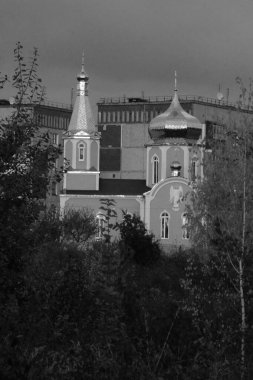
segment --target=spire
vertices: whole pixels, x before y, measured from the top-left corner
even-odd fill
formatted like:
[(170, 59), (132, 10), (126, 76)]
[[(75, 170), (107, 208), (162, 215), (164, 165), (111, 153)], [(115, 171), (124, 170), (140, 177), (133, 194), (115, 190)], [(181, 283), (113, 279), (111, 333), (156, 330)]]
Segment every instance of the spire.
[(82, 56), (81, 72), (77, 75), (77, 94), (72, 115), (68, 129), (70, 131), (74, 131), (81, 130), (87, 132), (95, 131), (95, 125), (88, 96), (88, 84), (89, 78), (84, 68), (84, 53), (83, 51)]
[(78, 81), (83, 81), (81, 80), (88, 81), (89, 78), (88, 77), (87, 73), (85, 72), (84, 65), (84, 52), (83, 50), (82, 56), (81, 71), (78, 75), (77, 78)]
[(177, 73), (175, 69), (174, 76), (174, 92), (177, 92)]
[(174, 74), (174, 96), (172, 101), (172, 105), (173, 103), (175, 107), (176, 105), (176, 107), (180, 105), (179, 102), (178, 96), (177, 81), (177, 72), (175, 69)]
[(82, 61), (81, 72), (84, 73), (85, 72), (84, 67), (84, 52), (83, 50), (82, 57)]

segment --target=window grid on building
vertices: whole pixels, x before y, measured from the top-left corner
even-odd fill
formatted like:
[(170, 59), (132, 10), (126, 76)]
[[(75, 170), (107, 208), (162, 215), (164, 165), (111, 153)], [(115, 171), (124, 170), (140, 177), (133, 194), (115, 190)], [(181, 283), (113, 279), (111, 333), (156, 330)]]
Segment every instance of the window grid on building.
[(59, 139), (59, 135), (57, 133), (53, 133), (52, 136), (52, 142), (54, 145), (58, 145)]

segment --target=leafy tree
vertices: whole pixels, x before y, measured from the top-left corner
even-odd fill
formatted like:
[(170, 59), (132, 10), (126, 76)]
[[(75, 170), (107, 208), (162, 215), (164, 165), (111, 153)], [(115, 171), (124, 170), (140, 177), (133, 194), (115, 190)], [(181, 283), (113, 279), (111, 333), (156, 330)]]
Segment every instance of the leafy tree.
[[(246, 373), (246, 358), (249, 363), (250, 349), (247, 328), (247, 313), (250, 312), (251, 302), (250, 291), (247, 287), (249, 273), (246, 269), (246, 262), (250, 260), (252, 252), (253, 231), (252, 227), (253, 217), (253, 182), (251, 173), (253, 169), (253, 131), (250, 118), (241, 113), (239, 108), (238, 112), (241, 117), (239, 125), (235, 123), (228, 125), (222, 141), (213, 141), (211, 153), (207, 153), (204, 161), (205, 175), (203, 182), (199, 184), (192, 198), (192, 205), (189, 210), (193, 240), (195, 246), (202, 253), (209, 252), (208, 264), (209, 272), (215, 271), (217, 279), (219, 285), (224, 284), (224, 289), (228, 289), (227, 297), (235, 312), (229, 324), (240, 337), (240, 349), (237, 353), (237, 358), (240, 358), (240, 376), (241, 380), (245, 379)], [(239, 107), (245, 105), (247, 95), (251, 98), (251, 89), (248, 93), (243, 86)], [(220, 322), (228, 326), (224, 314), (221, 314)], [(223, 295), (221, 290), (215, 295), (222, 301)], [(224, 343), (224, 352), (226, 351), (224, 334), (221, 339)], [(235, 320), (239, 328), (235, 329), (233, 325)], [(199, 307), (203, 304), (200, 298)], [(197, 297), (198, 288), (195, 287)], [(222, 309), (225, 315), (226, 311)]]
[(85, 208), (79, 210), (71, 209), (65, 211), (63, 217), (62, 216), (63, 236), (64, 240), (76, 242), (78, 244), (82, 244), (86, 243), (89, 239), (95, 235), (97, 227), (94, 215), (89, 209)]
[(102, 228), (102, 233), (103, 237), (108, 244), (111, 240), (112, 235), (111, 234), (115, 224), (112, 221), (112, 219), (117, 217), (117, 212), (116, 214), (115, 207), (116, 203), (114, 199), (110, 199), (104, 198), (106, 199), (100, 199), (101, 207), (100, 205), (100, 210), (104, 213), (105, 221)]
[(43, 90), (38, 73), (38, 52), (35, 48), (29, 64), (25, 62), (22, 45), (18, 42), (14, 51), (14, 57), (17, 64), (12, 80), (12, 84), (17, 91), (13, 115), (1, 121), (0, 126), (0, 268), (1, 285), (0, 290), (0, 321), (1, 327), (0, 356), (6, 359), (0, 366), (4, 378), (27, 378), (25, 374), (27, 364), (23, 355), (20, 351), (19, 336), (23, 335), (22, 331), (26, 317), (23, 306), (27, 303), (27, 289), (25, 283), (25, 275), (24, 271), (35, 249), (34, 244), (33, 227), (40, 214), (44, 201), (49, 181), (48, 174), (50, 170), (54, 165), (55, 160), (59, 153), (59, 149), (51, 145), (47, 134), (40, 134), (33, 111), (33, 106), (39, 103), (43, 97)]
[(149, 234), (144, 224), (137, 215), (133, 215), (133, 216), (123, 211), (123, 218), (122, 222), (117, 224), (117, 228), (120, 233), (120, 237), (123, 243), (132, 250), (133, 254), (134, 261), (139, 264), (145, 265), (146, 264), (148, 265), (153, 263), (159, 259), (160, 253), (160, 249), (157, 241), (154, 240), (154, 234)]

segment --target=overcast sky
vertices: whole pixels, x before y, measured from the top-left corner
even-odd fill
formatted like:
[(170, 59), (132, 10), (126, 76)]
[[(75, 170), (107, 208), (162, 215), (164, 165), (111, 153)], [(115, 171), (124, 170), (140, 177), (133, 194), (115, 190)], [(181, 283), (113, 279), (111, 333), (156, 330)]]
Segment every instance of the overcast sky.
[[(53, 101), (69, 103), (71, 96), (71, 88), (76, 86), (76, 75), (80, 70), (82, 51), (85, 51), (85, 66), (90, 78), (89, 94), (93, 107), (100, 97), (140, 96), (143, 90), (146, 95), (169, 95), (173, 93), (174, 69), (178, 71), (178, 80), (179, 94), (198, 95), (216, 97), (220, 82), (224, 95), (230, 87), (230, 99), (234, 100), (237, 95), (235, 77), (240, 75), (247, 84), (249, 77), (253, 76), (253, 0), (1, 0), (0, 41), (0, 72), (11, 74), (14, 66), (13, 57), (13, 50), (17, 41), (22, 42), (26, 56), (30, 56), (34, 45), (40, 50), (39, 71), (47, 90), (47, 98)], [(8, 89), (2, 91), (1, 98), (6, 98)]]

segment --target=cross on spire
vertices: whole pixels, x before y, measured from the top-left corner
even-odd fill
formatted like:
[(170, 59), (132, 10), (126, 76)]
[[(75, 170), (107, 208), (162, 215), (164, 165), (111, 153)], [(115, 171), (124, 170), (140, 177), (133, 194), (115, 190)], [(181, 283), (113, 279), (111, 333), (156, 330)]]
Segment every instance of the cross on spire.
[(84, 66), (84, 50), (82, 54), (82, 59), (81, 72), (84, 73), (85, 73)]
[(177, 92), (177, 72), (175, 69), (174, 76), (174, 91)]

